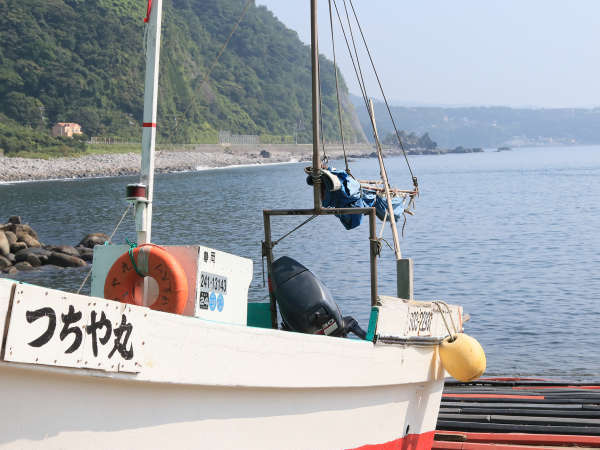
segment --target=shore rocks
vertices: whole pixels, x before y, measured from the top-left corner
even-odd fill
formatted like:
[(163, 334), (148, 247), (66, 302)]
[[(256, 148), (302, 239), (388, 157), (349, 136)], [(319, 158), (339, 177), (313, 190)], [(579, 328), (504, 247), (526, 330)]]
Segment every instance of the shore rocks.
[(26, 262), (28, 262), (33, 267), (38, 267), (42, 265), (40, 258), (39, 258), (34, 254), (28, 254), (27, 257)]
[(109, 240), (109, 236), (103, 233), (91, 233), (86, 236), (78, 245), (78, 247), (84, 247), (92, 249), (96, 245), (102, 245)]
[(10, 249), (12, 253), (15, 253), (22, 249), (26, 249), (27, 248), (27, 244), (24, 242), (16, 242), (12, 245), (11, 245)]
[(17, 231), (16, 235), (18, 242), (22, 242), (26, 244), (28, 248), (29, 247), (41, 247), (41, 243), (36, 239), (29, 234), (23, 231)]
[(6, 235), (4, 231), (0, 231), (0, 255), (4, 256), (8, 256), (10, 252), (10, 244)]
[(20, 261), (22, 262), (17, 262), (13, 267), (20, 271), (24, 271), (33, 270), (34, 268), (29, 262), (25, 261)]
[(79, 246), (75, 249), (79, 252), (81, 258), (86, 261), (91, 262), (93, 258), (93, 249), (81, 246)]
[(50, 246), (49, 245), (48, 250), (55, 252), (63, 253), (69, 255), (77, 257), (80, 257), (80, 254), (78, 250), (71, 246), (63, 245), (59, 246)]
[(0, 270), (4, 270), (4, 269), (9, 267), (12, 266), (12, 262), (7, 258), (3, 256), (0, 256)]
[(63, 268), (72, 267), (83, 267), (93, 260), (93, 246), (104, 244), (109, 238), (105, 233), (91, 233), (84, 237), (77, 247), (66, 245), (45, 245), (39, 241), (38, 235), (32, 227), (22, 222), (20, 216), (11, 216), (6, 224), (0, 226), (0, 272), (11, 276), (19, 271), (30, 271), (45, 265)]
[(10, 246), (11, 246), (17, 242), (17, 239), (16, 234), (11, 231), (7, 230), (5, 230), (4, 233), (8, 241), (9, 245)]
[(85, 266), (87, 263), (81, 258), (66, 254), (58, 252), (52, 252), (48, 259), (48, 263), (62, 267), (78, 267)]

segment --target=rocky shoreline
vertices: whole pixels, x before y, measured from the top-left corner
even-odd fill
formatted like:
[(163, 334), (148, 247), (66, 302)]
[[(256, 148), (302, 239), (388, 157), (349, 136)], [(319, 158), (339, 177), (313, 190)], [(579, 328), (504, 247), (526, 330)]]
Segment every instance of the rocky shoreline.
[[(110, 153), (50, 159), (49, 160), (0, 156), (0, 182), (39, 181), (43, 180), (135, 175), (139, 173), (140, 163), (140, 155), (135, 153)], [(161, 151), (156, 151), (155, 168), (157, 173), (187, 171), (233, 166), (308, 161), (312, 158), (312, 145), (271, 145), (247, 146), (198, 145), (193, 149)], [(374, 150), (371, 146), (359, 145), (347, 146), (347, 155), (351, 158), (375, 157)], [(432, 150), (410, 150), (408, 154), (428, 154), (465, 153), (482, 150), (457, 148), (453, 150), (436, 149)], [(336, 159), (344, 157), (340, 146), (327, 146), (326, 151), (329, 158)], [(402, 150), (395, 148), (385, 149), (386, 156), (400, 155)]]
[(22, 222), (20, 216), (11, 216), (6, 224), (0, 225), (0, 272), (11, 275), (21, 271), (33, 270), (43, 265), (51, 265), (61, 267), (79, 267), (86, 266), (93, 258), (93, 247), (105, 243), (110, 238), (102, 233), (87, 234), (76, 246), (62, 245), (47, 245), (41, 242), (35, 230), (29, 225)]

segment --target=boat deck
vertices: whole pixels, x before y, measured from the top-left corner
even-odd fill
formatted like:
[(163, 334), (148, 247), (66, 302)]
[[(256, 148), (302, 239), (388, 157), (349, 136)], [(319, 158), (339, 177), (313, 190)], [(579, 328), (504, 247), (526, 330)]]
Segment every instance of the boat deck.
[(542, 449), (573, 447), (580, 448), (600, 448), (600, 383), (559, 382), (541, 379), (524, 378), (488, 378), (469, 383), (446, 381), (442, 399), (433, 449)]

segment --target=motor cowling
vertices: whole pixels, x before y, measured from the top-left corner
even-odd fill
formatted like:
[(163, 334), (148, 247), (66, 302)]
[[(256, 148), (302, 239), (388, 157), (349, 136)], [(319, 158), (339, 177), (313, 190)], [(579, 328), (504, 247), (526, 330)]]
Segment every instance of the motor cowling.
[(345, 337), (350, 330), (364, 339), (364, 332), (360, 328), (355, 320), (350, 317), (343, 318), (338, 306), (327, 288), (313, 273), (300, 263), (289, 257), (285, 256), (273, 262), (271, 267), (273, 288), (285, 329), (303, 333)]

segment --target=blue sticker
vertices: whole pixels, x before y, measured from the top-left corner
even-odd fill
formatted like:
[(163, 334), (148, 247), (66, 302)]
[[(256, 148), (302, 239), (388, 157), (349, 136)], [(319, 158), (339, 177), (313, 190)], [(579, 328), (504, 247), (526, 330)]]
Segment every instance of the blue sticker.
[(220, 293), (217, 299), (217, 308), (220, 313), (223, 310), (224, 306), (224, 296), (221, 294)]
[(214, 311), (216, 307), (217, 302), (217, 298), (215, 293), (213, 291), (210, 295), (209, 300), (209, 307), (211, 311)]

